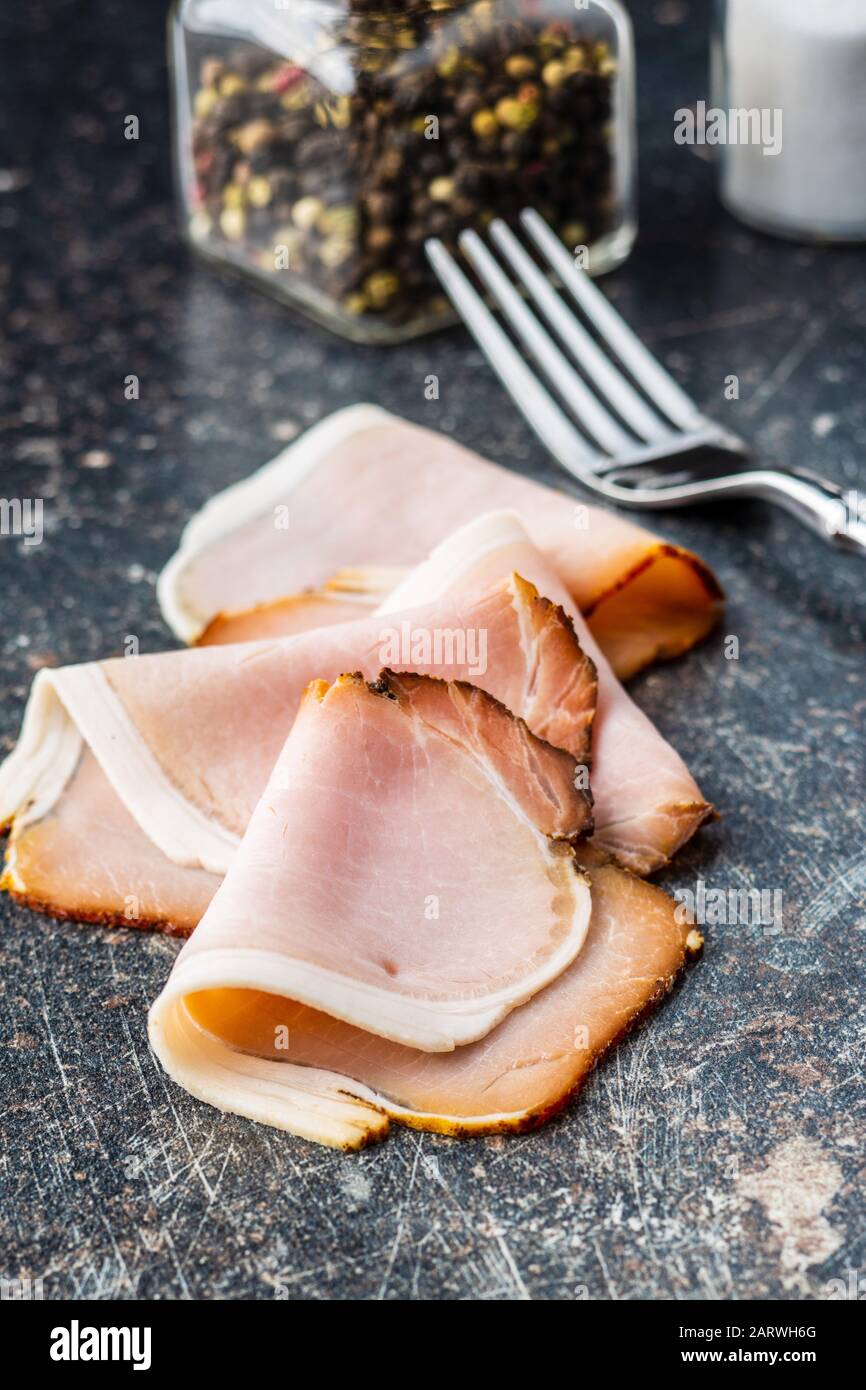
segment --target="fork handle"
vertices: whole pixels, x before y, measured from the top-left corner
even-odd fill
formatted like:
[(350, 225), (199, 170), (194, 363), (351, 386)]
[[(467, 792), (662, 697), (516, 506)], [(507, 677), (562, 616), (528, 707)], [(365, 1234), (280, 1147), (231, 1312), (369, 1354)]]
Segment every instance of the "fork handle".
[(853, 490), (846, 494), (841, 488), (809, 470), (793, 468), (789, 470), (756, 470), (752, 475), (761, 490), (756, 494), (780, 505), (837, 549), (866, 556), (866, 521), (863, 514), (862, 502)]
[(626, 487), (605, 479), (594, 479), (593, 484), (621, 506), (658, 509), (698, 504), (704, 501), (742, 496), (756, 497), (779, 505), (836, 549), (866, 557), (866, 519), (856, 493), (846, 494), (840, 487), (808, 470), (791, 468), (746, 470), (699, 483), (648, 488)]

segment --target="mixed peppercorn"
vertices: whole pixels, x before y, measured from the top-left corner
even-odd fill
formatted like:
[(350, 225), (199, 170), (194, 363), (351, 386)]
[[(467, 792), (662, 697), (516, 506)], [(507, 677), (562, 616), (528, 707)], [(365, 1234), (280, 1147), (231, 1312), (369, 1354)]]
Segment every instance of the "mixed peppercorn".
[(592, 245), (613, 228), (616, 214), (612, 113), (616, 61), (605, 43), (582, 40), (580, 14), (550, 22), (530, 19), (507, 0), (433, 0), (412, 6), (401, 0), (350, 0), (329, 26), (327, 46), (289, 62), (249, 42), (202, 55), (192, 98), (193, 187), (189, 192), (191, 234), (205, 249), (274, 280), (289, 297), (303, 300), (343, 322), (377, 322), (397, 330), (431, 326), (448, 311), (422, 250), (425, 238), (436, 235), (451, 244), (462, 227), (483, 228), (495, 216), (511, 217), (523, 206), (535, 206), (570, 245)]

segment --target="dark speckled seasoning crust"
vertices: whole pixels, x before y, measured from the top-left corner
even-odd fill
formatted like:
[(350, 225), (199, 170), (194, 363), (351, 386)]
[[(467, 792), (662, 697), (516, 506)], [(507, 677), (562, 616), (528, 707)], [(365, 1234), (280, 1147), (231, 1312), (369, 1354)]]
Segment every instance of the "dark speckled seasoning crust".
[[(781, 931), (711, 927), (700, 968), (686, 974), (658, 1013), (600, 1064), (578, 1102), (537, 1133), (456, 1142), (395, 1127), (389, 1144), (344, 1156), (216, 1112), (167, 1083), (147, 1051), (144, 1019), (180, 945), (162, 935), (49, 921), (0, 898), (0, 1226), (1, 1274), (44, 1276), (45, 1298), (272, 1298), (279, 1283), (301, 1299), (674, 1299), (824, 1299), (829, 1280), (863, 1272), (864, 791), (864, 568), (821, 547), (792, 520), (758, 505), (657, 518), (669, 540), (692, 547), (718, 572), (729, 600), (723, 629), (683, 659), (640, 676), (631, 689), (723, 814), (660, 877), (667, 888), (754, 887), (784, 892)], [(0, 12), (0, 332), (0, 495), (44, 498), (46, 538), (39, 547), (0, 537), (0, 749), (12, 748), (34, 668), (116, 654), (131, 633), (146, 652), (169, 646), (152, 587), (187, 518), (213, 492), (253, 470), (298, 429), (340, 405), (369, 398), (547, 482), (562, 481), (461, 332), (394, 350), (351, 347), (199, 264), (180, 246), (170, 194), (163, 5), (110, 0), (34, 0)], [(866, 450), (866, 273), (862, 251), (805, 249), (753, 235), (718, 211), (711, 166), (672, 142), (673, 110), (706, 94), (703, 5), (633, 4), (639, 44), (641, 233), (631, 260), (604, 287), (704, 409), (752, 439), (766, 459), (811, 467), (861, 491)], [(125, 114), (140, 114), (140, 141), (123, 140)], [(139, 376), (139, 400), (124, 399), (126, 375)], [(427, 374), (439, 376), (439, 400), (424, 399)], [(727, 635), (739, 637), (739, 660), (724, 659)], [(739, 377), (739, 400), (723, 395), (730, 374)]]

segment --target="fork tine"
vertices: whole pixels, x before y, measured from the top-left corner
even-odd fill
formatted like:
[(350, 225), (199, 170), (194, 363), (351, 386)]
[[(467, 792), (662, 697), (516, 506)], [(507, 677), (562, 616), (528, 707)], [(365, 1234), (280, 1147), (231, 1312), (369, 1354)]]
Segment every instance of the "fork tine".
[(577, 266), (566, 248), (534, 209), (525, 209), (521, 214), (521, 222), (551, 266), (601, 335), (659, 408), (675, 423), (685, 430), (700, 428), (706, 423), (697, 406), (679, 386), (651, 353), (582, 269)]
[(610, 403), (638, 436), (648, 442), (664, 442), (672, 437), (671, 427), (651, 408), (582, 324), (503, 220), (498, 218), (490, 224), (490, 235), (559, 337), (566, 345), (593, 385)]
[(444, 288), (484, 354), (530, 425), (562, 466), (579, 480), (594, 471), (602, 461), (534, 375), (453, 258), (439, 239), (429, 238), (425, 244), (426, 254)]
[(634, 440), (619, 424), (588, 388), (544, 329), (477, 233), (468, 230), (461, 233), (458, 239), (461, 250), (493, 295), (500, 308), (544, 371), (568, 403), (581, 425), (613, 456), (634, 449)]

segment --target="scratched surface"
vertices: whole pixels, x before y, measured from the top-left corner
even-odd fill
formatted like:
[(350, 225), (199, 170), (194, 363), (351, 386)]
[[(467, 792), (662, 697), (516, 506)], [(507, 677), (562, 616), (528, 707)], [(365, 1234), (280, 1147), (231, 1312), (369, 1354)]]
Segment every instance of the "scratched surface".
[[(158, 937), (53, 922), (0, 903), (0, 1185), (0, 1275), (43, 1276), (46, 1296), (307, 1298), (660, 1299), (826, 1297), (829, 1280), (866, 1268), (863, 1213), (864, 716), (862, 566), (836, 558), (785, 518), (760, 509), (665, 518), (664, 530), (707, 556), (731, 598), (722, 630), (693, 655), (638, 679), (633, 693), (685, 756), (725, 819), (705, 831), (666, 876), (672, 887), (756, 888), (783, 894), (780, 930), (710, 926), (706, 953), (660, 1012), (599, 1069), (578, 1105), (538, 1135), (458, 1143), (396, 1129), (385, 1145), (348, 1158), (206, 1108), (164, 1080), (146, 1047), (145, 1010), (164, 981), (177, 946)], [(58, 2), (0, 21), (4, 101), (0, 124), (0, 273), (6, 298), (0, 398), (2, 494), (45, 498), (45, 542), (36, 548), (0, 538), (0, 746), (11, 749), (32, 674), (42, 664), (107, 656), (135, 633), (145, 651), (167, 646), (152, 587), (186, 517), (214, 490), (248, 473), (296, 429), (344, 403), (366, 398), (445, 431), (513, 466), (555, 475), (463, 335), (447, 334), (394, 353), (350, 348), (192, 262), (175, 240), (168, 185), (161, 6)], [(643, 234), (635, 256), (608, 288), (700, 403), (752, 438), (767, 458), (814, 466), (849, 486), (862, 486), (866, 446), (866, 274), (862, 252), (805, 250), (756, 237), (719, 214), (709, 165), (670, 141), (671, 110), (704, 94), (704, 23), (677, 0), (640, 7)], [(131, 371), (141, 378), (141, 401), (124, 402), (121, 381)], [(141, 116), (139, 144), (121, 139), (125, 113)], [(440, 375), (441, 401), (424, 402), (426, 373)], [(724, 400), (724, 378), (739, 375), (740, 400)], [(739, 638), (739, 660), (724, 659), (724, 636)]]

